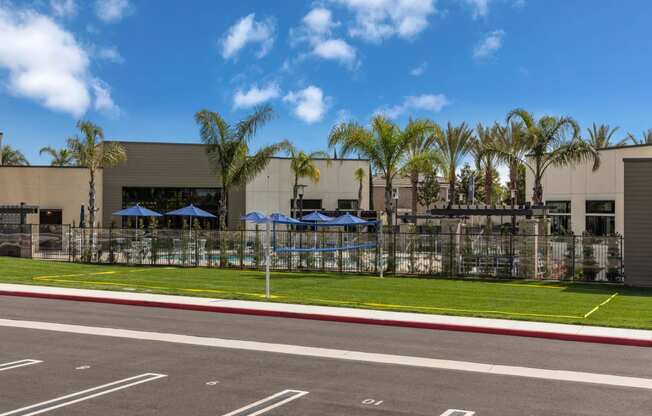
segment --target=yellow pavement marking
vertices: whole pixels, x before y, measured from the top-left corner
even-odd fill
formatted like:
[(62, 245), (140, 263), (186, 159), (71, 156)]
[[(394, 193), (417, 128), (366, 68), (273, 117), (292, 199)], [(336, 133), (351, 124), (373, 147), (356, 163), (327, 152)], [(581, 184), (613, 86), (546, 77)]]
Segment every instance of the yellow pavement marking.
[(595, 307), (584, 315), (584, 318), (588, 318), (589, 316), (595, 312), (601, 307), (605, 305), (618, 295), (618, 292), (616, 292), (607, 299)]

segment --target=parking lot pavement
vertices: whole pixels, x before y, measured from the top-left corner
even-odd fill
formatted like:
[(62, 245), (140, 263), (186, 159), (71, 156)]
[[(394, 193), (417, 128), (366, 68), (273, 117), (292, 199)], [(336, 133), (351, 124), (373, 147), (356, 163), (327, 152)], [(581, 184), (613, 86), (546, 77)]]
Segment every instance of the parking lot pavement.
[[(397, 354), (400, 348), (376, 362), (354, 359), (360, 352), (340, 349), (342, 356), (327, 358), (313, 355), (319, 339), (309, 336), (305, 344), (292, 337), (285, 338), (286, 348), (295, 348), (289, 344), (310, 345), (314, 349), (296, 348), (303, 356), (290, 349), (271, 352), (264, 341), (252, 336), (223, 337), (227, 349), (201, 340), (217, 334), (196, 334), (194, 330), (185, 330), (180, 320), (200, 321), (209, 314), (185, 314), (164, 329), (161, 321), (136, 333), (125, 331), (115, 315), (110, 318), (95, 317), (93, 326), (83, 327), (95, 335), (83, 334), (73, 327), (70, 332), (48, 329), (26, 329), (26, 325), (0, 326), (0, 365), (28, 360), (40, 361), (0, 372), (0, 416), (53, 415), (200, 415), (231, 416), (380, 415), (469, 416), (502, 415), (649, 415), (652, 408), (652, 390), (608, 384), (620, 378), (605, 378), (606, 384), (564, 381), (552, 378), (538, 378), (428, 367), (428, 356), (408, 366), (402, 360), (415, 358)], [(649, 351), (622, 347), (621, 353), (638, 362), (639, 367), (649, 366)], [(434, 342), (432, 338), (419, 336), (433, 331), (399, 333), (395, 335), (410, 335), (413, 343)], [(50, 310), (49, 318), (38, 321), (80, 325)], [(179, 336), (165, 335), (167, 341), (147, 339), (145, 329)], [(35, 319), (33, 312), (14, 312), (12, 319)], [(97, 305), (88, 305), (87, 316), (110, 311), (96, 310)], [(592, 372), (606, 373), (597, 360)], [(141, 308), (128, 308), (136, 321)], [(451, 359), (445, 349), (439, 351), (439, 359)], [(355, 348), (355, 343), (340, 342), (339, 347)], [(337, 336), (337, 327), (327, 327), (331, 336)], [(261, 320), (259, 330), (264, 331), (269, 321)], [(343, 336), (350, 336), (349, 327), (341, 327)], [(364, 336), (366, 327), (355, 326)], [(147, 314), (156, 314), (157, 309), (147, 309)], [(0, 307), (0, 318), (8, 319)], [(288, 325), (295, 321), (278, 319)], [(637, 376), (644, 380), (645, 369)], [(377, 351), (388, 353), (380, 345)], [(394, 334), (395, 329), (381, 328)]]

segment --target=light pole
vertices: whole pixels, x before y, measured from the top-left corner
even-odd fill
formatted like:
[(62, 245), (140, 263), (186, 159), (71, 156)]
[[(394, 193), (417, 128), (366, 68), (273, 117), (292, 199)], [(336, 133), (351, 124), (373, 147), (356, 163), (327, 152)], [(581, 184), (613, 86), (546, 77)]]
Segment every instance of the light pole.
[[(516, 189), (512, 187), (510, 191), (511, 203), (511, 209), (513, 210), (515, 209), (516, 195)], [(516, 217), (514, 213), (512, 213), (512, 233), (514, 232), (515, 228), (516, 221)]]
[(303, 215), (303, 204), (304, 190), (307, 185), (300, 184), (298, 185), (297, 186), (297, 193), (299, 197), (299, 217), (300, 219)]
[(4, 132), (0, 132), (0, 166), (2, 166), (3, 165), (2, 150), (3, 149), (2, 144)]

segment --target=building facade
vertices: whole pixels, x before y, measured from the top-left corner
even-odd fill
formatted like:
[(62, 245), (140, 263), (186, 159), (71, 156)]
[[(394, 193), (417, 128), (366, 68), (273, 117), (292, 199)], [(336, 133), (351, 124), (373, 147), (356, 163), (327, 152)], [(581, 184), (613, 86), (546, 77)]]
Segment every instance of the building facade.
[[(592, 168), (593, 162), (588, 162), (568, 167), (551, 167), (545, 172), (542, 183), (544, 203), (557, 209), (550, 214), (552, 232), (559, 233), (572, 232), (576, 234), (587, 232), (594, 235), (625, 234), (625, 200), (629, 197), (625, 193), (627, 189), (625, 177), (625, 160), (632, 158), (652, 158), (652, 145), (633, 145), (628, 146), (608, 148), (600, 150), (600, 167), (594, 172)], [(528, 170), (526, 180), (526, 191), (527, 201), (532, 199), (533, 175)], [(648, 177), (648, 182), (652, 184), (652, 177)]]
[[(25, 221), (30, 224), (47, 224), (51, 225), (66, 224), (79, 224), (82, 205), (86, 206), (88, 202), (89, 184), (89, 174), (87, 168), (71, 167), (3, 166), (0, 170), (0, 205), (12, 205), (17, 206), (23, 203), (27, 205), (39, 207), (38, 214), (28, 214)], [(96, 173), (96, 206), (99, 210), (97, 218), (102, 218), (103, 196), (103, 172), (100, 168)]]
[[(197, 144), (137, 142), (120, 141), (127, 153), (127, 161), (119, 166), (98, 170), (96, 177), (96, 206), (99, 210), (96, 217), (98, 226), (127, 226), (127, 220), (111, 215), (116, 211), (137, 203), (162, 213), (183, 207), (191, 203), (207, 211), (217, 215), (220, 209), (219, 202), (223, 189), (219, 176), (210, 168), (204, 145)], [(78, 167), (0, 167), (0, 205), (18, 206), (22, 203), (39, 208), (38, 214), (28, 214), (28, 222), (34, 224), (79, 224), (81, 207), (88, 204), (88, 169)], [(330, 162), (323, 160), (315, 161), (321, 172), (321, 181), (313, 183), (306, 179), (300, 179), (300, 184), (307, 185), (304, 189), (303, 211), (324, 210), (369, 210), (369, 180), (363, 181), (362, 198), (358, 205), (358, 184), (354, 178), (354, 171), (362, 167), (369, 176), (369, 162), (364, 160), (344, 159)], [(246, 186), (230, 190), (227, 222), (230, 228), (241, 227), (240, 216), (250, 211), (291, 213), (293, 181), (289, 158), (272, 158), (268, 166)], [(176, 227), (183, 225), (177, 217), (163, 217), (161, 225)], [(211, 220), (211, 228), (218, 226), (216, 220)]]

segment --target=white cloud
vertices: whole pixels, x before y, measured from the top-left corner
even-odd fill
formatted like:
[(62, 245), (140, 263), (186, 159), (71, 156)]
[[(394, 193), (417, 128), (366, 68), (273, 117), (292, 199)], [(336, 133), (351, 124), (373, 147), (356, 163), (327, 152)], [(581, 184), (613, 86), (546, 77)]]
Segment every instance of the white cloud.
[(489, 12), (489, 4), (491, 0), (463, 0), (472, 8), (472, 18), (475, 19), (482, 18), (487, 16)]
[(233, 99), (233, 108), (249, 108), (273, 99), (279, 97), (281, 92), (277, 83), (270, 83), (262, 89), (255, 85), (246, 91), (240, 89), (236, 90)]
[(303, 17), (303, 23), (311, 32), (321, 34), (329, 34), (334, 27), (339, 26), (338, 22), (333, 21), (332, 14), (330, 10), (322, 7), (318, 7), (313, 9)]
[(354, 37), (358, 37), (371, 42), (379, 42), (386, 38), (396, 36), (406, 39), (412, 39), (428, 27), (428, 17), (436, 12), (434, 0), (332, 0), (330, 1), (346, 6), (355, 14), (355, 20), (349, 29), (349, 34)]
[(439, 112), (450, 103), (444, 94), (439, 94), (435, 95), (431, 94), (423, 94), (425, 95), (411, 96), (407, 96), (401, 104), (396, 106), (381, 108), (374, 113), (384, 115), (390, 118), (396, 118), (410, 111), (418, 111)]
[(475, 47), (473, 51), (473, 57), (476, 59), (486, 59), (491, 57), (500, 49), (502, 45), (502, 41), (505, 33), (501, 30), (496, 30), (486, 34), (486, 35)]
[(328, 98), (324, 96), (323, 91), (316, 86), (310, 85), (304, 89), (289, 93), (282, 99), (286, 102), (288, 102), (294, 105), (294, 114), (306, 123), (311, 124), (322, 120), (328, 108)]
[(117, 48), (113, 46), (109, 47), (104, 47), (99, 49), (96, 54), (98, 58), (106, 60), (115, 63), (119, 64), (124, 63), (124, 59), (121, 55)]
[(81, 47), (73, 35), (66, 31), (51, 18), (31, 10), (10, 10), (0, 4), (0, 50), (0, 68), (8, 71), (6, 86), (9, 92), (17, 96), (31, 99), (50, 109), (69, 113), (76, 117), (82, 116), (92, 104), (92, 99), (94, 94), (96, 108), (105, 109), (109, 107), (110, 93), (108, 86), (95, 78), (89, 70), (90, 62), (88, 53)]
[(275, 34), (276, 24), (274, 18), (268, 18), (262, 21), (255, 21), (255, 13), (252, 13), (241, 19), (228, 29), (227, 33), (221, 41), (222, 47), (222, 56), (226, 59), (232, 58), (243, 48), (249, 43), (260, 43), (260, 49), (256, 55), (259, 59), (264, 56), (271, 50), (275, 40)]
[(121, 114), (121, 110), (114, 102), (110, 93), (110, 86), (104, 82), (98, 79), (91, 79), (90, 84), (95, 96), (94, 109), (110, 117), (115, 118), (119, 117)]
[(55, 16), (64, 18), (76, 16), (78, 11), (77, 7), (76, 0), (50, 0), (50, 5), (52, 12)]
[(428, 63), (424, 62), (423, 63), (414, 68), (410, 70), (410, 75), (415, 76), (419, 76), (423, 74), (427, 68), (427, 64)]
[(95, 11), (98, 18), (107, 23), (114, 23), (119, 21), (129, 12), (130, 8), (129, 0), (96, 0), (95, 5)]
[(311, 48), (310, 54), (319, 58), (327, 60), (334, 60), (351, 69), (355, 69), (358, 65), (356, 49), (343, 39), (332, 37), (331, 33), (333, 28), (339, 26), (339, 22), (333, 21), (331, 10), (322, 7), (318, 7), (311, 10), (302, 20), (302, 25), (295, 29), (290, 29), (290, 36), (291, 44), (295, 44), (305, 42), (309, 44)]
[(330, 39), (316, 43), (313, 49), (313, 54), (324, 59), (336, 60), (350, 67), (354, 66), (356, 61), (356, 53), (355, 49), (342, 39)]

